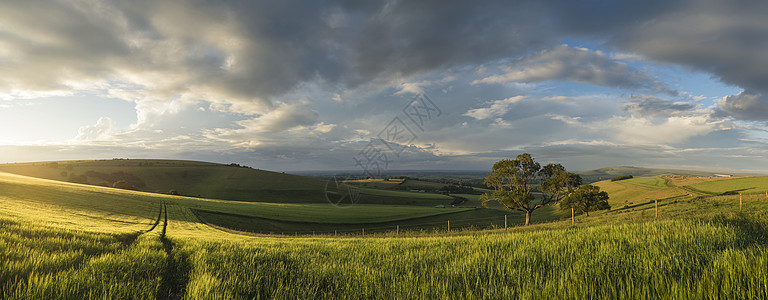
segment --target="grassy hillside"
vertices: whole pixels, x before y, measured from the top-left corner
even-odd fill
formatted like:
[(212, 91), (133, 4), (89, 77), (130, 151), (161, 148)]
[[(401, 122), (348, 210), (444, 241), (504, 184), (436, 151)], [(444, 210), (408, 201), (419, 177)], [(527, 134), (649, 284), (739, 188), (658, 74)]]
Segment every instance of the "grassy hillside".
[[(575, 226), (564, 220), (530, 226), (480, 231), (474, 230), (385, 233), (362, 235), (321, 235), (308, 237), (248, 236), (222, 231), (200, 222), (194, 211), (202, 208), (249, 214), (270, 209), (255, 203), (236, 203), (238, 207), (229, 207), (231, 202), (135, 192), (0, 174), (0, 286), (0, 299), (108, 298), (113, 299), (245, 299), (260, 298), (301, 299), (482, 298), (526, 299), (569, 298), (648, 299), (693, 298), (758, 299), (768, 297), (768, 250), (765, 246), (768, 218), (766, 201), (749, 201), (741, 214), (736, 214), (730, 199), (691, 198), (671, 180), (667, 188), (641, 180), (597, 183), (611, 193), (614, 209), (578, 217)], [(418, 215), (420, 211), (401, 211), (391, 206), (332, 218), (357, 218), (364, 213), (387, 219)], [(303, 213), (297, 204), (263, 204), (274, 206), (271, 215), (294, 211), (298, 214), (331, 216), (334, 211), (316, 212), (320, 207), (309, 205)], [(654, 219), (648, 206), (640, 202), (629, 208), (617, 207), (619, 203), (648, 201), (651, 196), (664, 198), (659, 221)], [(455, 214), (442, 214), (426, 218), (481, 212), (456, 210)], [(355, 207), (334, 209), (348, 212)]]
[[(118, 159), (114, 160), (45, 162), (12, 164), (0, 164), (0, 171), (40, 178), (111, 187), (117, 186), (119, 181), (128, 188), (146, 192), (167, 193), (173, 191), (178, 194), (202, 198), (260, 202), (285, 203), (328, 203), (327, 192), (330, 182), (313, 178), (229, 165), (190, 161), (133, 159)], [(369, 189), (363, 189), (359, 197), (359, 204), (370, 204), (413, 205), (422, 206), (448, 205), (454, 200), (450, 197), (433, 194), (394, 192), (390, 193)]]
[(702, 182), (689, 185), (687, 186), (694, 191), (709, 194), (740, 194), (738, 193), (748, 194), (765, 193), (768, 189), (768, 177), (765, 176), (761, 177), (750, 177), (736, 178), (724, 180)]
[(669, 187), (667, 179), (660, 177), (657, 176), (653, 177), (637, 177), (623, 181), (626, 183), (646, 187), (653, 189), (663, 189)]
[[(82, 218), (97, 220), (109, 223), (117, 222), (128, 231), (147, 226), (156, 215), (160, 203), (173, 203), (189, 209), (289, 222), (344, 224), (359, 224), (389, 222), (400, 220), (410, 220), (443, 214), (467, 212), (473, 210), (468, 208), (439, 208), (412, 206), (370, 205), (363, 204), (346, 207), (338, 207), (328, 204), (310, 204), (243, 202), (216, 200), (157, 194), (39, 179), (0, 172), (0, 212), (23, 217), (34, 217), (39, 214), (46, 222), (54, 224), (83, 224)], [(79, 219), (71, 220), (60, 217), (74, 214)], [(104, 228), (96, 226), (96, 231)], [(95, 225), (87, 223), (90, 227)]]
[(643, 177), (666, 176), (674, 175), (683, 176), (704, 176), (702, 177), (714, 176), (714, 173), (708, 172), (684, 170), (666, 169), (660, 169), (624, 166), (618, 167), (609, 167), (586, 171), (580, 172), (579, 173), (585, 181), (590, 182), (600, 181), (610, 179), (617, 176), (626, 175), (632, 175), (636, 177)]

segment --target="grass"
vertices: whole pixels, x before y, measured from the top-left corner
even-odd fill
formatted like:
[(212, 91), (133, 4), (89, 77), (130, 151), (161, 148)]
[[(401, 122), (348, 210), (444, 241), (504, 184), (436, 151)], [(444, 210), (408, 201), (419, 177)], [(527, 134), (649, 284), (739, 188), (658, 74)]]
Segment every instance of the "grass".
[(665, 169), (659, 169), (624, 166), (617, 167), (609, 167), (586, 171), (580, 172), (579, 173), (586, 182), (592, 182), (610, 179), (617, 176), (626, 175), (632, 175), (637, 177), (673, 176), (671, 175), (684, 176), (699, 176), (706, 177), (715, 175), (711, 172), (685, 170)]
[(93, 299), (155, 299), (159, 290), (162, 279), (160, 275), (165, 268), (166, 255), (159, 238), (162, 227), (154, 223), (148, 232), (118, 233), (119, 229), (113, 232), (98, 233), (37, 225), (19, 222), (30, 220), (14, 216), (0, 215), (0, 255), (2, 263), (0, 270), (0, 298), (5, 299)]
[[(506, 214), (508, 226), (517, 226), (524, 223), (524, 214), (517, 212), (508, 212), (492, 209), (453, 209), (441, 214), (409, 219), (402, 219), (394, 221), (387, 221), (363, 223), (331, 223), (309, 222), (294, 222), (260, 218), (245, 215), (227, 214), (199, 210), (193, 211), (198, 218), (206, 223), (222, 229), (264, 234), (295, 235), (351, 234), (355, 235), (377, 233), (393, 233), (397, 231), (438, 232), (446, 231), (450, 221), (451, 230), (503, 228)], [(535, 214), (535, 221), (540, 223), (560, 219), (559, 215), (553, 207), (539, 209)]]
[(653, 189), (663, 189), (669, 187), (665, 178), (656, 176), (657, 177), (638, 177), (630, 179), (624, 180), (623, 182), (640, 186), (647, 187)]
[[(241, 167), (194, 161), (132, 159), (128, 160), (68, 161), (8, 164), (0, 164), (0, 172), (4, 172), (52, 180), (69, 180), (69, 175), (81, 176), (91, 171), (107, 174), (123, 172), (136, 176), (146, 185), (138, 188), (141, 192), (167, 193), (173, 190), (182, 195), (212, 199), (233, 200), (249, 202), (294, 203), (327, 203), (326, 192), (331, 182), (314, 178)], [(431, 206), (451, 204), (452, 198), (436, 194), (415, 193), (399, 191), (385, 191), (363, 188), (359, 201), (362, 204), (409, 205)], [(85, 184), (106, 186), (111, 187), (114, 183), (98, 178), (86, 176)]]
[(762, 177), (746, 177), (723, 180), (702, 182), (689, 185), (687, 186), (697, 191), (698, 191), (708, 194), (736, 194), (740, 193), (749, 194), (764, 193), (768, 191), (768, 177), (764, 176)]
[[(315, 205), (278, 204), (236, 203), (214, 200), (159, 195), (42, 180), (0, 173), (0, 264), (0, 299), (98, 298), (141, 299), (264, 299), (432, 299), (437, 298), (570, 299), (593, 298), (672, 299), (759, 299), (768, 297), (768, 249), (763, 242), (768, 238), (768, 201), (745, 198), (741, 214), (734, 196), (692, 197), (671, 179), (665, 188), (648, 179), (645, 186), (624, 181), (596, 183), (610, 193), (613, 209), (577, 217), (575, 226), (561, 218), (555, 206), (535, 211), (532, 226), (481, 230), (460, 226), (450, 232), (444, 229), (395, 233), (388, 230), (366, 235), (318, 235), (306, 237), (237, 234), (201, 223), (194, 210), (218, 209), (218, 215), (238, 213), (245, 217), (294, 211), (307, 217), (327, 216), (327, 220), (367, 221), (354, 215), (371, 214), (373, 223), (410, 216), (439, 223), (463, 213), (490, 220), (481, 210), (456, 210), (421, 207), (403, 210), (396, 206), (356, 206), (325, 211)], [(661, 199), (659, 219), (654, 219), (653, 201)], [(419, 215), (428, 210), (457, 212), (453, 214)], [(354, 212), (347, 216), (334, 211)]]
[(261, 238), (258, 242), (242, 241), (217, 242), (186, 239), (177, 250), (189, 255), (192, 267), (186, 295), (193, 298), (205, 298), (220, 294), (227, 298), (397, 299), (474, 298), (534, 299), (609, 298), (657, 299), (662, 298), (760, 298), (768, 296), (764, 279), (768, 275), (766, 249), (749, 220), (743, 226), (695, 221), (663, 221), (642, 224), (606, 225), (584, 228), (506, 233), (487, 232), (458, 236), (401, 238), (395, 237), (331, 239), (287, 239)]

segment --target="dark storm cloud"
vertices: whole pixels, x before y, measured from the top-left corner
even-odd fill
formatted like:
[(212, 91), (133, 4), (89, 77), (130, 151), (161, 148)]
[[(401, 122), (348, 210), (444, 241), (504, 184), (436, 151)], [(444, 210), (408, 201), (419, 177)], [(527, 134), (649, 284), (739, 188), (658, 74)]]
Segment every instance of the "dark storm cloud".
[(122, 86), (110, 86), (110, 95), (135, 101), (183, 98), (192, 101), (204, 100), (219, 104), (218, 109), (229, 107), (231, 111), (258, 113), (272, 109), (274, 99), (293, 90), (303, 83), (319, 80), (332, 87), (353, 88), (375, 80), (384, 80), (462, 65), (482, 63), (521, 54), (557, 43), (559, 39), (543, 16), (543, 6), (536, 2), (511, 3), (499, 1), (468, 3), (393, 1), (374, 2), (336, 1), (311, 2), (297, 1), (217, 1), (94, 1), (76, 2), (42, 1), (3, 2), (0, 8), (4, 26), (0, 28), (0, 43), (8, 49), (0, 53), (1, 72), (0, 86), (8, 90), (44, 91), (100, 88), (115, 83)]
[[(44, 1), (0, 1), (0, 99), (32, 98), (49, 93), (75, 93), (85, 90), (136, 102), (138, 125), (151, 124), (166, 131), (145, 139), (135, 138), (136, 153), (155, 153), (138, 144), (162, 141), (185, 119), (198, 119), (188, 111), (201, 108), (201, 116), (215, 110), (237, 116), (185, 133), (190, 147), (224, 153), (225, 157), (299, 169), (307, 162), (329, 162), (317, 168), (345, 164), (360, 147), (353, 136), (358, 131), (376, 132), (402, 109), (392, 100), (403, 82), (418, 83), (409, 87), (448, 91), (433, 95), (445, 113), (430, 133), (420, 133), (418, 143), (456, 149), (456, 155), (442, 155), (415, 149), (400, 162), (406, 164), (475, 161), (486, 164), (492, 159), (472, 153), (512, 154), (497, 149), (522, 149), (539, 152), (545, 157), (591, 157), (593, 163), (612, 156), (617, 162), (627, 158), (672, 159), (678, 157), (663, 149), (668, 140), (646, 139), (656, 147), (623, 144), (613, 128), (597, 126), (608, 119), (618, 128), (663, 129), (665, 135), (649, 130), (648, 136), (691, 136), (671, 133), (700, 128), (696, 137), (717, 131), (711, 120), (696, 112), (695, 104), (665, 100), (656, 95), (674, 96), (673, 83), (663, 82), (635, 64), (617, 61), (613, 53), (636, 55), (651, 68), (664, 63), (706, 73), (727, 84), (743, 88), (745, 92), (721, 99), (713, 116), (749, 120), (768, 120), (768, 24), (764, 20), (768, 5), (761, 2), (690, 1), (332, 1), (118, 1), (100, 0)], [(632, 99), (622, 107), (619, 98), (588, 100), (590, 95), (529, 90), (538, 83), (552, 80), (584, 83), (632, 92), (638, 89), (653, 95)], [(510, 66), (505, 81), (535, 84), (475, 84), (492, 75), (475, 71), (500, 65)], [(107, 121), (87, 128), (98, 138), (114, 132)], [(460, 80), (442, 80), (455, 70)], [(339, 100), (317, 99), (337, 93)], [(114, 145), (114, 153), (131, 153)], [(570, 102), (555, 102), (556, 97), (570, 98)], [(645, 119), (670, 119), (654, 123)], [(527, 101), (512, 101), (522, 95)]]
[[(469, 3), (438, 1), (383, 1), (379, 2), (327, 1), (310, 2), (296, 1), (229, 1), (215, 2), (123, 1), (43, 2), (4, 2), (1, 15), (8, 25), (1, 29), (0, 42), (10, 47), (5, 70), (12, 70), (16, 76), (4, 76), (0, 86), (39, 89), (57, 89), (73, 80), (105, 77), (145, 86), (155, 94), (166, 97), (195, 90), (194, 98), (226, 103), (235, 101), (256, 102), (269, 106), (272, 98), (287, 93), (302, 83), (319, 79), (333, 86), (352, 88), (371, 81), (465, 65), (487, 63), (501, 59), (516, 58), (556, 45), (569, 36), (602, 41), (619, 49), (637, 52), (652, 58), (687, 65), (713, 74), (727, 83), (762, 92), (766, 85), (766, 45), (760, 42), (766, 38), (763, 18), (766, 6), (720, 4), (713, 2), (644, 1), (640, 3), (594, 1), (580, 2), (541, 1), (486, 1)], [(561, 55), (588, 61), (574, 69), (608, 70), (603, 73), (588, 72), (560, 74), (557, 79), (633, 88), (654, 86), (648, 79), (620, 66), (572, 49)], [(158, 77), (167, 82), (135, 82), (126, 73)], [(555, 54), (565, 51), (555, 47)], [(545, 80), (537, 77), (527, 81)]]
[(736, 95), (728, 96), (719, 101), (719, 107), (715, 115), (724, 116), (730, 116), (740, 120), (763, 121), (768, 121), (768, 98), (766, 98), (764, 94), (751, 91), (745, 91)]

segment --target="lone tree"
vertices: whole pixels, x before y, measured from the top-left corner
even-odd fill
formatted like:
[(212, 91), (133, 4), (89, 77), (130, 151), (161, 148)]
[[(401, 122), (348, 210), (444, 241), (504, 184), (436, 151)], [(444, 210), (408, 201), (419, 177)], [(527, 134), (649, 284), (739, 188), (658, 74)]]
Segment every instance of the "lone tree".
[(609, 195), (604, 191), (600, 191), (599, 187), (592, 185), (586, 185), (579, 188), (572, 193), (561, 202), (560, 205), (561, 210), (568, 210), (572, 208), (576, 211), (583, 212), (589, 217), (589, 211), (593, 211), (610, 209), (610, 205), (608, 203)]
[[(487, 206), (490, 201), (497, 201), (508, 209), (520, 211), (526, 214), (525, 226), (529, 225), (532, 212), (539, 208), (559, 202), (570, 191), (581, 184), (581, 179), (578, 175), (566, 172), (565, 168), (559, 164), (548, 164), (542, 168), (539, 163), (535, 162), (532, 156), (527, 153), (519, 154), (514, 160), (502, 160), (495, 163), (490, 174), (485, 179), (484, 183), (494, 189), (494, 193), (487, 193), (483, 195), (483, 204)], [(532, 191), (536, 179), (540, 180), (542, 188), (542, 201), (536, 201)]]

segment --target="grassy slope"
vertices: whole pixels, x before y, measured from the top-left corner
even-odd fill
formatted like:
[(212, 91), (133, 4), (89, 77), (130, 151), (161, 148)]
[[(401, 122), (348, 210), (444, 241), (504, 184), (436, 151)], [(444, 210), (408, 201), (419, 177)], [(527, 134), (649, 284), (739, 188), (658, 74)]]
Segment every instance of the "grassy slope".
[(661, 177), (638, 177), (622, 181), (626, 183), (647, 187), (653, 189), (663, 189), (669, 187), (666, 180)]
[[(327, 203), (325, 192), (329, 182), (313, 178), (254, 169), (235, 167), (211, 163), (190, 161), (133, 159), (128, 160), (71, 161), (57, 162), (54, 168), (49, 162), (13, 164), (0, 164), (0, 171), (34, 177), (56, 180), (68, 180), (67, 174), (82, 175), (89, 171), (104, 173), (125, 172), (138, 176), (146, 185), (141, 191), (165, 193), (173, 189), (181, 194), (203, 198), (260, 202), (287, 203)], [(452, 198), (441, 195), (417, 193), (382, 193), (375, 190), (363, 189), (360, 199), (361, 204), (382, 204), (432, 206), (451, 203)], [(88, 184), (112, 186), (112, 183), (96, 178), (88, 177)]]
[[(33, 178), (0, 172), (0, 212), (17, 215), (22, 214), (34, 216), (37, 210), (43, 207), (51, 211), (43, 216), (51, 216), (51, 223), (56, 219), (62, 223), (80, 224), (82, 220), (67, 221), (59, 218), (57, 214), (67, 215), (74, 212), (81, 217), (119, 222), (131, 228), (144, 225), (155, 215), (159, 205), (164, 202), (173, 203), (189, 208), (232, 214), (238, 214), (284, 221), (330, 223), (375, 223), (417, 218), (453, 212), (467, 211), (470, 209), (441, 209), (429, 207), (406, 206), (358, 205), (342, 208), (327, 204), (287, 204), (214, 200), (156, 194), (77, 184)], [(30, 203), (40, 204), (36, 207), (25, 208)]]
[(337, 239), (327, 238), (302, 239), (268, 238), (222, 242), (183, 238), (175, 251), (188, 254), (192, 270), (186, 296), (201, 298), (212, 295), (222, 295), (226, 298), (387, 299), (478, 299), (487, 298), (510, 299), (640, 299), (765, 298), (768, 294), (764, 281), (768, 273), (767, 249), (762, 245), (759, 228), (690, 221), (664, 221), (611, 226), (519, 232), (511, 234), (496, 231), (455, 236), (352, 238)]
[(696, 191), (700, 191), (709, 194), (743, 193), (765, 193), (768, 189), (768, 177), (765, 176), (761, 177), (750, 177), (736, 178), (724, 180), (704, 182), (688, 185)]
[[(502, 230), (431, 234), (379, 235), (375, 238), (351, 237), (336, 239), (329, 237), (300, 238), (250, 237), (225, 233), (200, 224), (188, 208), (194, 201), (216, 206), (216, 201), (128, 192), (30, 179), (9, 175), (0, 175), (4, 190), (19, 185), (15, 193), (2, 202), (43, 209), (51, 217), (40, 214), (13, 215), (14, 209), (0, 213), (0, 253), (5, 259), (8, 280), (3, 281), (2, 298), (53, 298), (65, 296), (82, 298), (88, 290), (99, 298), (167, 298), (169, 294), (198, 298), (479, 298), (646, 298), (766, 298), (768, 293), (764, 278), (768, 277), (768, 250), (764, 245), (768, 203), (761, 201), (745, 203), (745, 213), (734, 217), (735, 207), (731, 200), (692, 199), (672, 181), (669, 187), (659, 188), (623, 182), (597, 183), (611, 194), (612, 205), (631, 201), (638, 206), (596, 213), (587, 218), (580, 215), (574, 228), (567, 221), (535, 225), (529, 228), (515, 228), (507, 233)], [(145, 207), (125, 206), (123, 216), (141, 215), (133, 237), (124, 241), (119, 235), (77, 237), (93, 241), (79, 244), (72, 239), (56, 237), (60, 226), (74, 226), (82, 222), (117, 224), (116, 213), (105, 208), (116, 203), (124, 193), (131, 193), (129, 199), (143, 195), (165, 200), (168, 221), (147, 232), (158, 212), (157, 202), (146, 201)], [(69, 260), (58, 254), (69, 246), (73, 253), (92, 248), (93, 257)], [(663, 221), (652, 221), (652, 206), (642, 203), (654, 197), (663, 197), (660, 216)], [(22, 243), (43, 251), (32, 256), (10, 252)], [(71, 198), (70, 202), (80, 205), (60, 211), (50, 208), (60, 205), (55, 198)], [(69, 219), (73, 224), (52, 223), (42, 228), (38, 218)], [(46, 191), (49, 184), (63, 185), (54, 192), (25, 196), (27, 192)], [(62, 192), (81, 193), (80, 189), (93, 189), (81, 192), (86, 196), (57, 197)], [(18, 224), (27, 223), (20, 231)], [(43, 265), (56, 266), (46, 270)]]
[(664, 169), (659, 169), (623, 166), (618, 167), (609, 167), (586, 171), (580, 172), (579, 173), (586, 181), (591, 182), (606, 180), (617, 176), (626, 175), (632, 175), (636, 177), (648, 177), (672, 175), (687, 176), (713, 176), (714, 173), (708, 172), (684, 170)]

